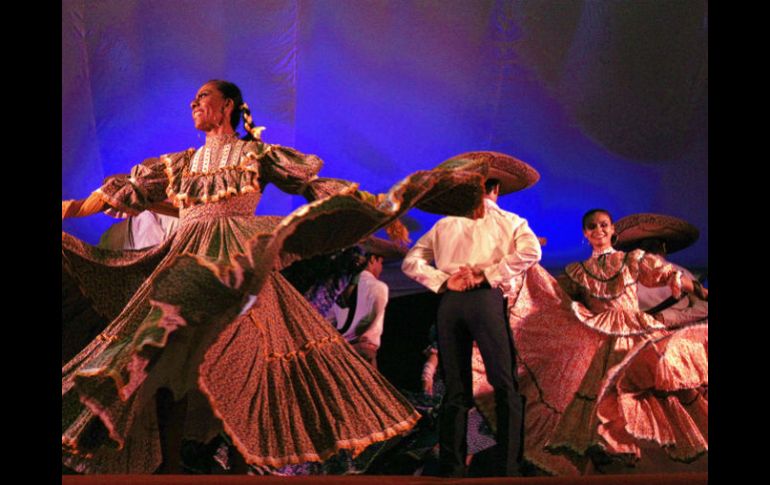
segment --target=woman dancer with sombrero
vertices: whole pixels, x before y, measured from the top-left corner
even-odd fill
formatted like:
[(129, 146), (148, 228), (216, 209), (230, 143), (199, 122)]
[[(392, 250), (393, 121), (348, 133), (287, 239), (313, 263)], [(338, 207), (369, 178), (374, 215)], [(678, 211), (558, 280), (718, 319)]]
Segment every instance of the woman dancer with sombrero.
[[(103, 331), (62, 367), (62, 463), (81, 473), (151, 473), (157, 470), (179, 472), (179, 449), (182, 436), (205, 442), (223, 430), (249, 465), (268, 467), (325, 459), (345, 448), (355, 455), (369, 445), (406, 431), (414, 425), (419, 415), (387, 381), (361, 359), (276, 270), (298, 259), (346, 247), (392, 222), (414, 204), (432, 200), (446, 210), (468, 211), (481, 198), (480, 182), (486, 167), (470, 164), (415, 173), (378, 197), (365, 193), (349, 182), (316, 177), (323, 162), (317, 157), (261, 141), (239, 89), (232, 83), (216, 80), (202, 85), (191, 104), (194, 127), (206, 133), (206, 146), (149, 159), (133, 168), (131, 174), (111, 177), (85, 200), (62, 201), (62, 219), (104, 212), (117, 215), (134, 214), (170, 199), (179, 210), (180, 228), (158, 247), (136, 252), (111, 251), (93, 247), (63, 232), (62, 237), (62, 270), (65, 289), (107, 321)], [(254, 217), (254, 212), (267, 182), (313, 201), (285, 217)], [(451, 186), (462, 192), (465, 183), (467, 197), (453, 208), (441, 201), (441, 193)], [(235, 132), (242, 113), (249, 136), (242, 140)], [(166, 414), (165, 426), (159, 430), (158, 413)], [(64, 333), (72, 322), (65, 318)]]

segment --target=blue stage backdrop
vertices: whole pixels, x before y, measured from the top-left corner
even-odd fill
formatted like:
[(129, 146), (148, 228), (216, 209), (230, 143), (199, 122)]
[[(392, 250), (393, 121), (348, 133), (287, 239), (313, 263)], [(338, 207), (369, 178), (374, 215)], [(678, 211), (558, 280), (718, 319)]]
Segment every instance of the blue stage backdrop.
[[(617, 217), (637, 212), (656, 212), (682, 217), (701, 230), (698, 243), (670, 258), (688, 267), (708, 267), (707, 2), (699, 0), (625, 2), (590, 0), (551, 1), (455, 0), (270, 0), (194, 1), (63, 0), (62, 9), (62, 198), (85, 198), (108, 174), (125, 173), (145, 158), (201, 145), (204, 139), (193, 127), (189, 103), (199, 86), (213, 77), (230, 80), (240, 85), (258, 123), (267, 127), (263, 139), (319, 155), (326, 163), (321, 175), (354, 180), (370, 192), (383, 192), (412, 171), (430, 168), (462, 151), (495, 150), (511, 154), (533, 165), (541, 174), (540, 182), (527, 190), (501, 198), (500, 205), (527, 218), (536, 234), (547, 238), (543, 264), (551, 269), (587, 257), (591, 250), (581, 242), (580, 216), (589, 208), (606, 207)], [(63, 229), (93, 244), (115, 219), (102, 215), (63, 222)], [(287, 214), (304, 201), (268, 187), (258, 214)], [(413, 240), (425, 232), (439, 217), (414, 210), (409, 213)]]

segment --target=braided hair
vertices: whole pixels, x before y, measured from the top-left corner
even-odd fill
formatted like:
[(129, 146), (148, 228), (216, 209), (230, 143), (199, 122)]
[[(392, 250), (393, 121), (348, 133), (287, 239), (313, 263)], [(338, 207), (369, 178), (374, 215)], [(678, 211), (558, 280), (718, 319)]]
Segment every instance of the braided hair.
[(242, 114), (244, 122), (244, 128), (247, 132), (246, 139), (261, 141), (261, 132), (266, 128), (263, 126), (256, 127), (254, 125), (250, 110), (247, 104), (244, 102), (241, 106)]
[(261, 133), (266, 127), (255, 127), (253, 121), (249, 107), (243, 100), (242, 92), (238, 86), (232, 82), (216, 79), (207, 82), (206, 84), (212, 84), (218, 89), (225, 99), (231, 99), (233, 102), (233, 110), (229, 121), (233, 129), (236, 131), (242, 116), (247, 135), (242, 139), (247, 140), (254, 140), (261, 141)]

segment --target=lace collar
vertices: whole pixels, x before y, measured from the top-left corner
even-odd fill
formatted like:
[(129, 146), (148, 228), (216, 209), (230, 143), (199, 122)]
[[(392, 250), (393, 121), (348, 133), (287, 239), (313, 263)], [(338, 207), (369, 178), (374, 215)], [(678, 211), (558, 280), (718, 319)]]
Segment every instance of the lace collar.
[(604, 256), (612, 254), (618, 251), (611, 247), (600, 251), (593, 250), (591, 257), (592, 259), (596, 259), (600, 257), (600, 256)]
[(219, 135), (207, 135), (206, 138), (205, 146), (210, 147), (222, 146), (223, 145), (235, 142), (235, 141), (239, 140), (239, 135), (237, 132), (235, 133)]

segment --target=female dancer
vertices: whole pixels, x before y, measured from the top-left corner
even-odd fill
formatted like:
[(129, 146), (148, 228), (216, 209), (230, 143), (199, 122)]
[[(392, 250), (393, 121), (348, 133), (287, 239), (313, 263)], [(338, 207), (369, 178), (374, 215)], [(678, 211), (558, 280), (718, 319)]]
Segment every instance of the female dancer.
[[(637, 282), (651, 287), (668, 285), (676, 296), (683, 290), (707, 299), (707, 290), (697, 285), (660, 257), (640, 250), (625, 253), (612, 249), (614, 230), (610, 213), (596, 208), (583, 217), (583, 232), (593, 248), (592, 257), (584, 262), (569, 264), (559, 283), (538, 265), (531, 267), (515, 294), (509, 296), (509, 320), (517, 346), (521, 392), (527, 397), (525, 416), (525, 459), (552, 474), (590, 473), (595, 465), (606, 466), (612, 461), (632, 465), (649, 455), (665, 453), (667, 461), (690, 462), (707, 452), (708, 382), (708, 325), (668, 326), (639, 310), (636, 292)], [(484, 379), (474, 379), (475, 401), (487, 417), (493, 403)], [(668, 463), (657, 460), (657, 471), (665, 471)]]
[[(85, 200), (62, 202), (62, 217), (85, 216), (101, 211), (116, 215), (135, 214), (169, 198), (180, 211), (179, 229), (160, 245), (147, 250), (128, 252), (97, 249), (63, 232), (62, 239), (62, 274), (68, 301), (84, 302), (107, 323), (102, 332), (62, 366), (62, 448), (64, 464), (80, 473), (152, 473), (163, 463), (161, 471), (178, 472), (181, 437), (206, 442), (223, 430), (249, 465), (271, 467), (325, 459), (346, 448), (355, 455), (369, 445), (409, 430), (420, 416), (380, 374), (368, 366), (277, 271), (295, 260), (348, 246), (391, 222), (423, 198), (435, 198), (432, 189), (465, 183), (479, 187), (483, 167), (419, 172), (397, 184), (389, 193), (377, 197), (359, 190), (350, 182), (316, 177), (323, 163), (318, 157), (261, 141), (237, 85), (216, 79), (201, 86), (191, 104), (194, 126), (206, 134), (205, 146), (152, 158), (134, 167), (129, 176), (112, 176)], [(313, 201), (284, 218), (253, 216), (267, 182)], [(242, 113), (249, 136), (241, 140), (235, 132)]]
[(623, 253), (612, 248), (614, 229), (610, 213), (596, 208), (583, 217), (583, 232), (593, 248), (592, 257), (584, 262), (571, 264), (566, 268), (565, 291), (583, 303), (575, 303), (573, 307), (577, 316), (583, 324), (604, 336), (600, 346), (594, 350), (590, 365), (577, 392), (565, 411), (548, 445), (551, 450), (565, 449), (585, 456), (597, 451), (598, 459), (617, 457), (633, 462), (641, 457), (640, 441), (652, 441), (664, 448), (672, 459), (685, 461), (694, 459), (707, 450), (707, 394), (708, 376), (707, 325), (674, 330), (638, 309), (637, 282), (651, 287), (668, 286), (676, 298), (684, 291), (706, 300), (708, 290), (698, 285), (660, 257), (640, 250)]

